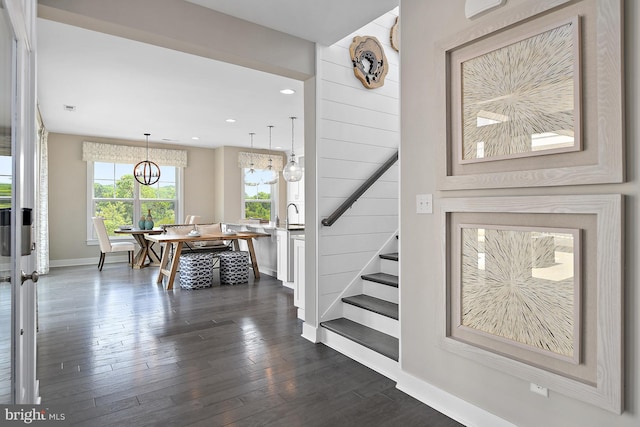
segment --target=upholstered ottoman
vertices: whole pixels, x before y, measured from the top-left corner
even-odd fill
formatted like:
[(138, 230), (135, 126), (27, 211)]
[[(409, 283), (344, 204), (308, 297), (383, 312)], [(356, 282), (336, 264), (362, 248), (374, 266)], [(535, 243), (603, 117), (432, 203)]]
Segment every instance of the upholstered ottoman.
[(231, 284), (248, 283), (249, 276), (248, 263), (248, 252), (244, 251), (225, 251), (218, 254), (220, 261), (220, 282), (223, 284)]
[(203, 289), (211, 286), (213, 278), (214, 260), (214, 253), (182, 253), (179, 260), (179, 280), (181, 289)]

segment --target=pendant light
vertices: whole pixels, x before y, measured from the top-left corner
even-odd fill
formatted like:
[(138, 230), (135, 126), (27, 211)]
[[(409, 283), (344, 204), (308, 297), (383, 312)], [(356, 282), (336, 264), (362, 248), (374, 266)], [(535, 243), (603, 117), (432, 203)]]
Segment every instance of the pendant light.
[(255, 186), (259, 185), (259, 180), (255, 171), (253, 157), (253, 138), (256, 133), (250, 133), (251, 145), (251, 155), (250, 166), (249, 170), (245, 173), (244, 178), (244, 184), (250, 186)]
[(160, 178), (160, 169), (157, 164), (149, 160), (149, 142), (148, 140), (150, 135), (149, 133), (145, 133), (146, 140), (147, 156), (146, 160), (142, 161), (135, 165), (134, 170), (134, 177), (140, 184), (149, 186), (154, 184), (158, 182)]
[(269, 125), (269, 156), (267, 170), (267, 175), (264, 179), (263, 183), (269, 185), (274, 184), (278, 182), (278, 172), (273, 169), (273, 162), (271, 150), (272, 146), (272, 131), (273, 125)]
[(286, 181), (291, 182), (296, 182), (301, 180), (303, 173), (302, 169), (299, 165), (295, 160), (294, 147), (294, 121), (297, 117), (290, 117), (292, 121), (292, 142), (290, 162), (284, 167), (283, 172), (283, 176)]

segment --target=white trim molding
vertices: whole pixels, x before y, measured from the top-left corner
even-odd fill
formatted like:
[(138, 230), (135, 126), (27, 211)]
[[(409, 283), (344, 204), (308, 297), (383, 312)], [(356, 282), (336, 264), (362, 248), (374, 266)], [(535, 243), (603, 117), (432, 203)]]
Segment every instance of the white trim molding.
[(310, 324), (305, 321), (302, 326), (302, 332), (301, 336), (309, 341), (313, 343), (318, 343), (320, 342), (319, 333), (320, 333), (319, 328), (311, 326)]
[[(438, 190), (576, 185), (625, 182), (624, 142), (625, 138), (623, 35), (623, 2), (619, 0), (579, 1), (559, 0), (529, 0), (507, 11), (488, 16), (437, 43), (436, 67), (434, 77), (438, 87), (438, 103), (448, 106), (442, 120), (433, 130), (437, 143)], [(584, 141), (589, 141), (578, 151), (562, 153), (549, 153), (545, 156), (504, 159), (500, 161), (466, 164), (457, 159), (455, 141), (462, 128), (457, 117), (460, 106), (461, 79), (458, 72), (461, 58), (481, 56), (483, 51), (496, 49), (506, 41), (518, 38), (577, 15), (584, 24), (581, 29), (580, 56), (580, 90), (582, 113), (580, 132)], [(593, 35), (585, 37), (587, 27)]]
[[(50, 260), (50, 268), (63, 267), (83, 266), (90, 265), (95, 265), (97, 268), (98, 262), (99, 251), (96, 251), (96, 256), (89, 258), (62, 259), (56, 260)], [(127, 255), (113, 255), (105, 258), (105, 264), (120, 263), (127, 264), (128, 260)]]
[[(438, 289), (438, 311), (437, 315), (439, 340), (441, 348), (489, 367), (618, 414), (624, 410), (624, 385), (623, 366), (624, 344), (623, 319), (624, 296), (623, 279), (624, 254), (623, 247), (623, 227), (624, 197), (619, 194), (601, 194), (597, 195), (576, 195), (458, 198), (441, 198), (440, 225), (442, 236), (441, 262), (444, 274), (443, 284)], [(595, 336), (595, 347), (591, 351), (591, 362), (586, 361), (580, 362), (596, 375), (594, 381), (581, 381), (569, 375), (564, 367), (544, 368), (516, 357), (495, 352), (475, 344), (456, 339), (450, 331), (447, 320), (450, 301), (448, 290), (452, 276), (458, 273), (450, 270), (452, 238), (450, 231), (452, 215), (457, 213), (510, 214), (543, 216), (560, 215), (595, 217), (595, 235), (591, 243), (587, 242), (584, 249), (597, 254), (592, 279), (594, 283), (595, 302), (584, 308), (583, 317), (594, 319), (581, 333)], [(588, 281), (581, 286), (590, 286)]]
[(396, 388), (415, 398), (436, 410), (466, 426), (487, 427), (516, 427), (515, 425), (468, 402), (442, 390), (409, 374), (401, 370), (398, 376)]

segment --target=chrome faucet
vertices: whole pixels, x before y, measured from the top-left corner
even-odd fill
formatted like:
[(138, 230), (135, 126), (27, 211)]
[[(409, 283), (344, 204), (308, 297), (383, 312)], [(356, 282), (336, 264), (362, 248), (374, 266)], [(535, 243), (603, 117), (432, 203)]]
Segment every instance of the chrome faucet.
[(286, 217), (285, 224), (285, 228), (288, 228), (289, 224), (289, 207), (292, 206), (296, 209), (295, 210), (296, 214), (299, 214), (299, 211), (297, 205), (294, 203), (290, 203), (287, 205), (286, 212)]

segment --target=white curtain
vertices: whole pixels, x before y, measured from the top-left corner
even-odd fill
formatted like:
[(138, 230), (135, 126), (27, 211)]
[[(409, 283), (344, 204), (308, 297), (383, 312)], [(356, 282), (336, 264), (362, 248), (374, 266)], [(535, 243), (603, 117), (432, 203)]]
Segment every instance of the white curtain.
[(36, 210), (37, 214), (35, 231), (36, 235), (37, 267), (38, 274), (47, 274), (49, 271), (49, 240), (48, 217), (48, 133), (43, 125), (40, 125), (38, 131), (38, 145), (37, 149), (38, 155), (38, 162), (37, 166), (39, 179), (36, 192), (38, 205)]

